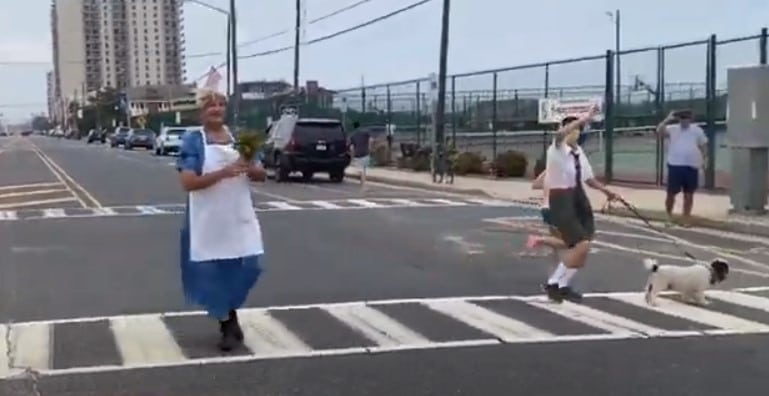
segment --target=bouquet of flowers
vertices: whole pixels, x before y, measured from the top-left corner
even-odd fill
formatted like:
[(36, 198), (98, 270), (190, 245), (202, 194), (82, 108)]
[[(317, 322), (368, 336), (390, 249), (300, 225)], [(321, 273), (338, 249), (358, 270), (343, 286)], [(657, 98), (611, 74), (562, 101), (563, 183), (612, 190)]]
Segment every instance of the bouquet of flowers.
[(236, 149), (244, 160), (249, 161), (253, 161), (257, 154), (262, 151), (265, 141), (264, 134), (258, 131), (240, 131), (236, 136), (236, 140), (235, 145)]

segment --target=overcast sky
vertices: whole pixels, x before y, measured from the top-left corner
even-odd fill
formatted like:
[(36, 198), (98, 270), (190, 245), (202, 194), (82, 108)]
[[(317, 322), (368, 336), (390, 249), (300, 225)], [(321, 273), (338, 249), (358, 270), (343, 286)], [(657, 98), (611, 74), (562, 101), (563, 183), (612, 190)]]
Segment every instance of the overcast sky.
[[(521, 1), (501, 0), (452, 0), (449, 72), (463, 72), (598, 54), (614, 46), (613, 25), (606, 11), (618, 8), (622, 10), (623, 49), (703, 39), (713, 32), (724, 38), (758, 34), (762, 26), (769, 26), (769, 2), (765, 0), (592, 0), (578, 1), (556, 0)], [(434, 1), (375, 25), (325, 42), (303, 47), (300, 80), (315, 79), (327, 88), (338, 89), (359, 86), (362, 78), (369, 84), (403, 80), (425, 76), (437, 70), (441, 0)], [(9, 3), (0, 14), (0, 110), (6, 120), (19, 120), (46, 109), (45, 72), (51, 69), (50, 0), (2, 0)], [(294, 0), (239, 0), (239, 41), (243, 42), (292, 28), (294, 15)], [(185, 4), (186, 54), (224, 51), (226, 20), (224, 16), (193, 4)], [(353, 10), (309, 26), (306, 31), (310, 39), (352, 26), (412, 3), (417, 0), (373, 0)], [(293, 52), (289, 51), (276, 55), (240, 60), (240, 80), (265, 79), (293, 79)], [(668, 67), (667, 80), (705, 81), (705, 46), (672, 51), (667, 56)], [(601, 62), (586, 62), (581, 64), (555, 67), (551, 70), (551, 86), (600, 83), (603, 77)], [(756, 63), (759, 57), (756, 42), (729, 45), (719, 49), (719, 72), (729, 65)], [(626, 57), (623, 61), (623, 79), (637, 74), (653, 84), (656, 67), (655, 55), (650, 52)], [(499, 85), (505, 88), (525, 88), (541, 86), (543, 72), (527, 70), (499, 75)], [(305, 0), (309, 20), (359, 0)], [(187, 60), (187, 78), (194, 81), (224, 58), (214, 56)], [(245, 55), (291, 44), (294, 36), (288, 34), (239, 49)], [(491, 88), (491, 76), (468, 78), (458, 83), (462, 88)], [(207, 0), (211, 4), (226, 8), (229, 0)], [(33, 65), (6, 65), (2, 62), (40, 62)]]

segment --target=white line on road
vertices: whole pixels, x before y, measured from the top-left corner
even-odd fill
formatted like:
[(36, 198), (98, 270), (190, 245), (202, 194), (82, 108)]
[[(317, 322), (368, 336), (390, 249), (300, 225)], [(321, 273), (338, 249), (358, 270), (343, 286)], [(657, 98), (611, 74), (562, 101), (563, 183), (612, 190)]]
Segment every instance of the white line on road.
[(126, 365), (176, 363), (182, 362), (187, 359), (172, 335), (160, 317), (153, 315), (147, 315), (129, 320), (125, 318), (115, 318), (111, 320), (110, 325), (117, 345), (123, 361)]
[(43, 183), (36, 183), (16, 185), (0, 186), (0, 191), (12, 190), (19, 189), (38, 188), (51, 187), (66, 187), (66, 185), (60, 182), (47, 182)]
[(278, 194), (263, 191), (255, 187), (251, 187), (250, 189), (253, 194), (255, 194), (265, 196), (269, 198), (287, 202), (295, 202), (297, 201), (289, 197)]
[(17, 220), (18, 216), (16, 211), (0, 211), (0, 220)]
[(384, 207), (381, 204), (367, 200), (361, 199), (348, 199), (347, 202), (363, 207), (370, 208), (375, 208)]
[(376, 342), (381, 347), (394, 347), (400, 345), (427, 345), (431, 343), (428, 339), (414, 331), (402, 325), (385, 314), (373, 308), (367, 306), (363, 303), (351, 305), (335, 308), (327, 308), (326, 311), (340, 321), (372, 341)]
[[(23, 325), (0, 326), (0, 332), (4, 336), (0, 341), (4, 344), (6, 344), (6, 337), (10, 340), (11, 350), (9, 351), (6, 345), (0, 348), (0, 352), (4, 352), (0, 358), (0, 378), (3, 378), (3, 374), (8, 375), (14, 370), (20, 370), (28, 368), (37, 371), (46, 370), (50, 368), (51, 355), (50, 357), (52, 328), (49, 324), (41, 323), (31, 323)], [(10, 330), (10, 334), (6, 333)], [(11, 359), (7, 359), (10, 355)]]
[(244, 343), (254, 354), (261, 355), (275, 355), (310, 352), (313, 349), (307, 345), (291, 331), (279, 321), (274, 318), (267, 311), (241, 311), (238, 314), (242, 329), (244, 333)]
[(163, 214), (167, 212), (165, 211), (153, 206), (137, 206), (136, 209), (142, 214), (150, 215)]
[(99, 208), (94, 208), (92, 209), (94, 214), (100, 216), (109, 216), (116, 215), (117, 213), (114, 209), (107, 207), (103, 207)]
[(69, 192), (65, 187), (60, 189), (54, 189), (38, 190), (18, 192), (8, 193), (4, 194), (0, 194), (0, 199), (4, 199), (18, 197), (25, 197), (35, 195), (41, 195), (57, 193), (64, 192)]
[(263, 203), (268, 205), (277, 209), (286, 210), (298, 210), (302, 209), (302, 208), (298, 206), (292, 205), (286, 202), (276, 201), (271, 201), (269, 202), (263, 202)]
[(310, 203), (316, 206), (326, 209), (339, 209), (343, 208), (343, 207), (332, 202), (326, 201), (319, 201), (315, 200), (317, 201), (310, 201)]
[(28, 201), (16, 203), (6, 204), (0, 204), (0, 209), (11, 209), (27, 207), (34, 206), (38, 206), (59, 203), (69, 202), (76, 201), (80, 200), (74, 196), (71, 197), (59, 198), (42, 200), (32, 201)]
[(44, 209), (43, 212), (43, 217), (46, 218), (59, 218), (64, 217), (66, 216), (66, 212), (62, 209), (58, 208), (54, 208), (52, 209)]

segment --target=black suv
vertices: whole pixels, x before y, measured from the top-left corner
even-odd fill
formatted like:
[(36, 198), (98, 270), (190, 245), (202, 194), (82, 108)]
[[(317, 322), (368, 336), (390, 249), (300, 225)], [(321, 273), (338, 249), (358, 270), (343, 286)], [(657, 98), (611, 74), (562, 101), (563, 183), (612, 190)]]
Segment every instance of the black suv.
[(343, 182), (346, 168), (350, 165), (351, 159), (348, 149), (347, 138), (341, 123), (337, 120), (329, 119), (304, 119), (293, 116), (285, 116), (267, 129), (268, 138), (263, 159), (264, 166), (275, 170), (275, 179), (279, 182), (287, 181), (291, 172), (301, 172), (304, 180), (310, 180), (316, 172), (327, 172), (331, 180), (335, 182)]

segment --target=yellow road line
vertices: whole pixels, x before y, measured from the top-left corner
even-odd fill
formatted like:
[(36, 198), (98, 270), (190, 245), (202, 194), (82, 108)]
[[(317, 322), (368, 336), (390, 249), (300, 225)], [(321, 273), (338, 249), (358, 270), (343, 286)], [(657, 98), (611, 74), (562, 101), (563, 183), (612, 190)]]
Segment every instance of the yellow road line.
[(67, 202), (78, 201), (77, 197), (73, 196), (73, 197), (60, 198), (44, 200), (32, 201), (28, 201), (19, 203), (7, 204), (0, 204), (0, 209), (12, 209), (33, 206), (43, 205), (50, 204)]
[[(73, 178), (41, 150), (32, 143), (34, 152), (43, 160), (52, 172), (54, 172), (63, 183), (69, 182), (69, 187), (72, 191), (73, 195), (77, 196), (78, 200), (84, 208), (92, 207), (99, 208), (103, 207), (100, 202), (89, 193), (83, 186), (76, 182)], [(90, 206), (73, 190), (76, 189), (90, 202)]]
[(19, 189), (36, 188), (41, 187), (49, 187), (62, 186), (66, 188), (66, 184), (59, 182), (45, 182), (43, 183), (36, 183), (16, 185), (4, 186), (0, 186), (0, 191), (12, 190)]
[(55, 193), (60, 192), (70, 192), (65, 188), (57, 189), (37, 190), (21, 192), (8, 193), (4, 194), (0, 194), (0, 199), (18, 197), (23, 197), (33, 195), (39, 195)]
[(52, 165), (36, 151), (33, 150), (38, 157), (54, 175), (58, 179), (59, 179), (61, 183), (65, 185), (66, 189), (73, 195), (74, 199), (78, 201), (83, 208), (87, 208), (87, 205), (76, 193), (66, 182), (62, 176), (51, 166)]

